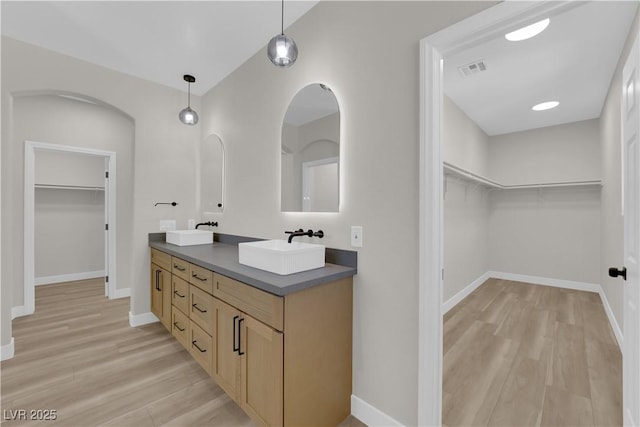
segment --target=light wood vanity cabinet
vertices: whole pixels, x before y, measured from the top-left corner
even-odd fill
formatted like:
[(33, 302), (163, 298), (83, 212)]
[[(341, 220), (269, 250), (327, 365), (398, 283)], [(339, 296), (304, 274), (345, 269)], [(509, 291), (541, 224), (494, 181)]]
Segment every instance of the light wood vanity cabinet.
[[(156, 255), (155, 260), (152, 252), (151, 275), (151, 312), (156, 315), (163, 325), (170, 331), (172, 330), (171, 325), (171, 273), (165, 267), (170, 266), (170, 255), (169, 262), (162, 262), (163, 257)], [(167, 255), (160, 252), (156, 251), (158, 254)], [(155, 262), (160, 260), (160, 264)]]
[[(293, 292), (283, 297), (274, 295), (180, 259), (173, 256), (170, 265), (173, 275), (171, 280), (173, 293), (167, 300), (173, 301), (171, 322), (172, 333), (230, 397), (235, 400), (252, 419), (261, 425), (276, 426), (322, 426), (337, 425), (350, 414), (352, 346), (352, 281), (351, 277)], [(154, 279), (154, 268), (152, 263), (152, 283)]]

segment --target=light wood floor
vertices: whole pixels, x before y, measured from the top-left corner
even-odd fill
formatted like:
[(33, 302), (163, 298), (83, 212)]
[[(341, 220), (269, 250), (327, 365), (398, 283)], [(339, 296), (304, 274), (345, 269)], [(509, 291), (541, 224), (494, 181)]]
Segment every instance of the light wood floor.
[[(104, 287), (100, 279), (36, 287), (36, 311), (34, 315), (15, 319), (13, 323), (13, 335), (15, 339), (15, 358), (0, 363), (3, 418), (12, 410), (57, 410), (56, 421), (3, 421), (3, 425), (92, 426), (249, 426), (255, 425), (233, 401), (228, 397), (170, 334), (158, 323), (132, 329), (128, 323), (129, 299), (108, 300), (104, 295)], [(340, 427), (357, 427), (364, 426), (356, 418), (348, 417)]]
[(622, 426), (622, 364), (621, 355), (598, 294), (500, 280), (490, 279), (450, 311), (444, 318), (443, 406), (443, 423), (449, 426)]

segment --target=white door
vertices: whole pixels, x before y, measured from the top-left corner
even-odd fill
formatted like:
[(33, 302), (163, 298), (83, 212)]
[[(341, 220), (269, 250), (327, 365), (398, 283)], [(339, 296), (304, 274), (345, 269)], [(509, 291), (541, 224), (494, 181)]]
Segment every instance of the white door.
[(640, 278), (639, 274), (640, 226), (640, 147), (639, 138), (640, 116), (640, 69), (639, 42), (637, 38), (623, 70), (622, 111), (623, 198), (624, 232), (624, 266), (620, 274), (626, 269), (626, 280), (624, 284), (624, 327), (623, 362), (623, 409), (625, 426), (640, 426)]

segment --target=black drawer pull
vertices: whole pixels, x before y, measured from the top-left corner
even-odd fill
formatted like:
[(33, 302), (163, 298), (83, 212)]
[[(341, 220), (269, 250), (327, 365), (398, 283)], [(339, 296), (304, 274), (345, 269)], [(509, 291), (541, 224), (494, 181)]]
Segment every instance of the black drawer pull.
[(239, 346), (240, 345), (236, 346), (236, 321), (240, 316), (237, 315), (233, 317), (233, 352), (238, 352), (239, 350)]
[(175, 263), (173, 267), (178, 270), (181, 271), (186, 271), (186, 268), (180, 266), (176, 264)]
[(173, 324), (175, 328), (179, 330), (181, 332), (185, 331), (185, 329), (184, 328), (180, 328), (177, 322), (174, 322)]
[(157, 291), (161, 291), (160, 287), (159, 286), (160, 279), (159, 277), (161, 273), (161, 270), (156, 270), (155, 275), (155, 288)]
[(187, 295), (182, 295), (176, 290), (175, 289), (174, 294), (181, 298), (185, 298), (186, 296)]
[(238, 355), (240, 355), (240, 356), (245, 354), (246, 353), (241, 350), (241, 333), (242, 329), (241, 325), (242, 323), (245, 319), (244, 318), (240, 318), (238, 321)]
[(209, 279), (200, 277), (195, 273), (193, 273), (192, 276), (193, 277), (199, 280), (204, 282), (208, 280)]
[(198, 307), (197, 304), (198, 303), (194, 303), (193, 305), (192, 303), (192, 307), (196, 309), (197, 310), (202, 313), (206, 313), (207, 311), (206, 309), (204, 310)]
[(201, 353), (203, 353), (207, 351), (206, 349), (202, 349), (197, 345), (197, 341), (195, 339), (193, 342), (192, 340), (192, 345), (196, 347)]

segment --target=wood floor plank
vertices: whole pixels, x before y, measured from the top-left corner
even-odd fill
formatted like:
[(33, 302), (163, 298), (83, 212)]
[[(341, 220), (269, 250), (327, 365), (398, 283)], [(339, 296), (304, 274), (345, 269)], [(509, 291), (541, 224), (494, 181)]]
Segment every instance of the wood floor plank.
[(602, 341), (586, 338), (586, 350), (590, 385), (593, 404), (593, 415), (595, 425), (622, 425), (623, 421), (622, 396), (620, 392), (622, 388), (622, 356), (619, 347), (603, 343)]
[(486, 425), (499, 426), (622, 426), (621, 355), (598, 294), (502, 280), (491, 279), (482, 285), (450, 311), (444, 319), (443, 400), (443, 425), (452, 426)]
[[(133, 328), (128, 323), (129, 299), (110, 300), (104, 296), (104, 284), (100, 279), (36, 287), (36, 311), (33, 315), (19, 318), (13, 322), (16, 353), (14, 358), (0, 363), (1, 403), (3, 410), (53, 409), (57, 411), (57, 419), (50, 421), (20, 420), (3, 420), (2, 426), (62, 426), (66, 427), (117, 426), (155, 427), (162, 425), (183, 426), (251, 426), (255, 425), (236, 403), (228, 397), (180, 344), (159, 323)], [(357, 419), (348, 416), (340, 427), (363, 427)]]
[(584, 397), (588, 399), (591, 398), (586, 355), (586, 348), (584, 338), (584, 334), (581, 328), (561, 322), (556, 322), (556, 333), (554, 339), (554, 347), (547, 384), (556, 388), (564, 390), (569, 393)]
[[(541, 426), (594, 426), (594, 423), (591, 400), (585, 397), (569, 393), (564, 390), (551, 386), (546, 386), (545, 397), (541, 421)], [(603, 424), (607, 426), (612, 424)]]

